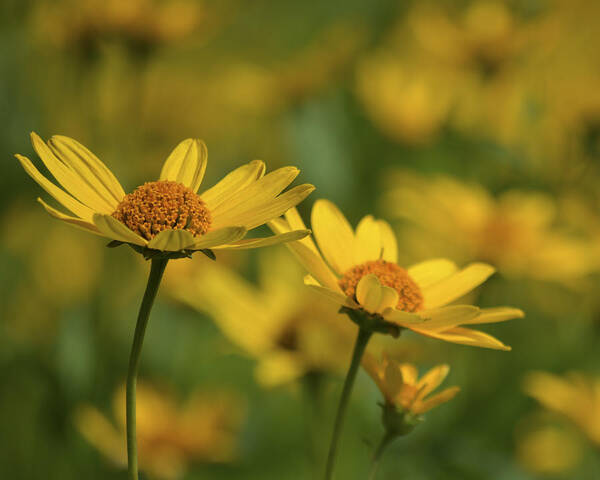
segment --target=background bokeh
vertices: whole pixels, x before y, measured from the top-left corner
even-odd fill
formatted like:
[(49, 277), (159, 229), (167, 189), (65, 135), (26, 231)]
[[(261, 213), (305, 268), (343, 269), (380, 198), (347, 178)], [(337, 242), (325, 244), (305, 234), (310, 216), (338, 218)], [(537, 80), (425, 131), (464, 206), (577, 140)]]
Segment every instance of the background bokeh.
[[(51, 219), (34, 200), (45, 193), (27, 176), (12, 155), (19, 152), (35, 160), (28, 133), (68, 135), (88, 146), (114, 171), (127, 191), (158, 174), (165, 156), (183, 138), (200, 137), (208, 143), (209, 159), (205, 182), (210, 185), (234, 167), (259, 157), (271, 168), (296, 164), (301, 170), (300, 181), (314, 183), (318, 189), (299, 209), (306, 219), (316, 197), (334, 200), (354, 224), (368, 212), (389, 220), (397, 230), (403, 263), (444, 255), (460, 263), (484, 259), (500, 271), (475, 293), (480, 306), (510, 305), (524, 309), (527, 318), (484, 328), (514, 348), (508, 353), (429, 341), (406, 334), (390, 346), (396, 356), (425, 368), (446, 361), (452, 368), (446, 384), (462, 387), (457, 398), (431, 412), (415, 432), (392, 445), (384, 459), (379, 479), (600, 479), (599, 440), (579, 425), (600, 423), (600, 387), (582, 386), (570, 395), (547, 386), (549, 397), (565, 396), (580, 421), (545, 409), (525, 392), (522, 385), (529, 371), (577, 372), (589, 379), (599, 374), (600, 341), (598, 184), (600, 180), (600, 3), (586, 0), (430, 1), (347, 0), (326, 2), (209, 0), (4, 0), (0, 6), (0, 100), (2, 105), (0, 203), (0, 479), (126, 479), (111, 438), (118, 435), (120, 411), (112, 405), (124, 379), (130, 342), (149, 264), (125, 247), (106, 249), (104, 241)], [(206, 259), (173, 261), (151, 318), (142, 359), (141, 378), (152, 387), (144, 409), (146, 430), (163, 435), (173, 451), (159, 452), (150, 478), (215, 479), (318, 479), (341, 385), (341, 367), (349, 358), (344, 320), (315, 307), (317, 300), (305, 298), (300, 272), (281, 248), (259, 252), (219, 255), (219, 271)], [(381, 434), (379, 394), (369, 377), (360, 373), (340, 451), (338, 478), (365, 478), (371, 449)], [(295, 315), (293, 326), (308, 319), (326, 332), (307, 334), (314, 351), (303, 356), (304, 371), (288, 378), (272, 378), (270, 349), (244, 338), (265, 322), (275, 330)], [(218, 305), (242, 294), (256, 302), (251, 311), (269, 311), (268, 319), (249, 314), (232, 323)], [(278, 348), (296, 353), (299, 343), (280, 336)], [(198, 290), (184, 302), (180, 293), (195, 281)]]

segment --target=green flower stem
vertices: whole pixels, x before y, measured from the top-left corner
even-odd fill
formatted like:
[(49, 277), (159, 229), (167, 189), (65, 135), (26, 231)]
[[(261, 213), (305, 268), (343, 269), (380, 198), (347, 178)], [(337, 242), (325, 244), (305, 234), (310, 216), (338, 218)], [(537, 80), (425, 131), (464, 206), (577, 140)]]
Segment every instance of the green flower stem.
[(368, 480), (375, 480), (381, 457), (383, 453), (387, 447), (397, 436), (389, 431), (387, 431), (382, 438), (373, 455), (371, 466), (369, 474)]
[(142, 348), (145, 332), (149, 317), (168, 259), (164, 258), (156, 258), (151, 260), (151, 268), (146, 288), (138, 315), (131, 351), (130, 355), (126, 388), (126, 420), (127, 440), (128, 472), (130, 480), (138, 480), (138, 465), (137, 450), (136, 427), (136, 385), (140, 354)]
[(364, 352), (373, 333), (371, 329), (360, 326), (355, 343), (350, 366), (345, 379), (343, 389), (336, 416), (333, 433), (329, 449), (325, 476), (325, 480), (331, 480), (333, 474), (337, 449), (344, 421), (347, 408), (354, 383), (361, 361)]

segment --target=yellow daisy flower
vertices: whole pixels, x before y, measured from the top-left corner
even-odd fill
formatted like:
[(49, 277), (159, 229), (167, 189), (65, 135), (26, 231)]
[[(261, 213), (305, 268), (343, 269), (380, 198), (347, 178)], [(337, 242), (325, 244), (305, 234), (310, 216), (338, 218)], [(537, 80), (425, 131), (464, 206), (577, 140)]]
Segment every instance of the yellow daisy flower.
[(363, 367), (375, 382), (383, 395), (387, 406), (391, 406), (405, 413), (409, 413), (415, 416), (421, 415), (441, 404), (451, 400), (459, 392), (460, 388), (455, 386), (447, 388), (437, 394), (428, 397), (444, 380), (448, 374), (450, 369), (448, 365), (438, 365), (430, 370), (419, 379), (417, 366), (407, 363), (400, 363), (384, 354), (380, 360), (367, 353), (363, 358), (362, 363)]
[(600, 445), (600, 378), (592, 378), (578, 372), (572, 372), (563, 377), (541, 371), (528, 373), (524, 381), (523, 388), (526, 393), (535, 399), (542, 405), (552, 411), (563, 415), (576, 425), (594, 444)]
[[(473, 263), (462, 269), (447, 259), (436, 259), (417, 264), (405, 269), (397, 264), (397, 243), (390, 226), (384, 221), (365, 216), (354, 231), (337, 206), (326, 200), (317, 200), (312, 211), (311, 224), (320, 252), (310, 237), (287, 244), (310, 274), (305, 279), (305, 284), (345, 308), (347, 312), (362, 311), (394, 325), (409, 329), (426, 336), (461, 344), (505, 350), (511, 349), (495, 338), (479, 331), (463, 327), (467, 325), (499, 322), (524, 316), (522, 310), (506, 307), (482, 309), (471, 305), (449, 305), (478, 286), (494, 273), (494, 268), (484, 263)], [(279, 235), (306, 228), (296, 210), (292, 209), (285, 214), (285, 219), (275, 219), (268, 224)]]
[[(138, 386), (138, 403), (137, 420), (141, 459), (141, 468), (154, 478), (173, 480), (181, 478), (190, 462), (218, 463), (229, 462), (235, 458), (236, 440), (244, 418), (245, 405), (238, 397), (225, 392), (193, 393), (184, 404), (179, 404), (170, 392), (159, 389), (152, 385), (140, 382)], [(125, 417), (124, 404), (125, 390), (123, 386), (115, 392), (113, 404), (114, 415), (117, 426), (96, 408), (90, 405), (80, 406), (74, 416), (75, 426), (85, 438), (113, 463), (123, 467), (127, 465), (127, 460), (123, 447), (125, 439)]]
[(284, 167), (265, 175), (265, 163), (255, 160), (232, 171), (215, 185), (198, 195), (207, 164), (207, 150), (202, 140), (188, 139), (180, 143), (166, 159), (158, 180), (145, 183), (127, 195), (114, 175), (93, 153), (75, 140), (62, 136), (53, 136), (46, 144), (37, 134), (31, 133), (33, 148), (62, 188), (44, 177), (28, 158), (18, 154), (16, 156), (28, 174), (56, 200), (74, 215), (69, 215), (52, 207), (42, 200), (38, 200), (50, 215), (69, 224), (118, 242), (127, 243), (148, 257), (161, 252), (170, 258), (186, 255), (198, 250), (256, 248), (302, 238), (310, 232), (305, 229), (259, 239), (242, 239), (247, 232), (278, 216), (301, 201), (315, 189), (312, 185), (304, 184), (281, 193), (300, 172), (294, 167)]

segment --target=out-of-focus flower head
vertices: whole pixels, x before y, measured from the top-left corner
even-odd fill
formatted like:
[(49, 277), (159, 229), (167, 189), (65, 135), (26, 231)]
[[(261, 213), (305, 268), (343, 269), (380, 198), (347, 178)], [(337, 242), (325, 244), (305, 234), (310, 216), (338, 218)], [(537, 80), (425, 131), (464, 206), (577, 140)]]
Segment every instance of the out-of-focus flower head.
[[(440, 129), (457, 115), (461, 118), (478, 106), (488, 102), (470, 101), (474, 97), (480, 99), (489, 89), (496, 100), (498, 92), (505, 96), (513, 93), (493, 86), (497, 77), (503, 78), (506, 66), (520, 48), (522, 35), (512, 14), (503, 3), (484, 1), (472, 3), (463, 13), (451, 12), (431, 3), (418, 3), (389, 33), (378, 48), (358, 65), (356, 92), (374, 123), (393, 139), (406, 143), (424, 143), (433, 140)], [(512, 120), (504, 115), (500, 115), (501, 121)], [(511, 85), (517, 84), (511, 75)], [(496, 116), (499, 107), (495, 102)]]
[(579, 372), (572, 372), (564, 376), (560, 376), (541, 371), (539, 372), (532, 372), (525, 377), (523, 384), (524, 391), (539, 402), (543, 406), (551, 411), (561, 414), (571, 421), (596, 445), (600, 445), (600, 378), (592, 377)]
[(90, 0), (83, 2), (67, 0), (57, 2), (40, 3), (34, 12), (33, 20), (36, 30), (59, 47), (70, 47), (85, 51), (96, 48), (96, 43), (105, 40), (113, 40), (120, 41), (135, 50), (142, 52), (159, 45), (170, 43), (183, 38), (196, 30), (205, 18), (205, 9), (203, 3), (186, 0), (163, 2), (155, 0)]
[(437, 62), (454, 67), (479, 69), (484, 73), (495, 72), (503, 62), (518, 50), (523, 34), (519, 29), (517, 20), (506, 4), (499, 1), (482, 0), (473, 2), (460, 13), (441, 8), (439, 4), (424, 2), (417, 3), (406, 19), (407, 25), (417, 45), (427, 55), (433, 56)]
[(257, 359), (256, 376), (260, 383), (267, 386), (279, 385), (293, 380), (309, 372), (343, 372), (350, 354), (355, 327), (337, 312), (337, 308), (313, 293), (299, 287), (302, 276), (298, 265), (285, 250), (268, 249), (259, 258), (259, 285), (254, 285), (235, 272), (202, 258), (197, 258), (198, 265), (180, 263), (166, 275), (165, 284), (173, 297), (198, 310), (208, 313), (228, 339), (249, 355)]
[(265, 163), (255, 160), (231, 172), (215, 185), (198, 196), (197, 192), (204, 177), (208, 155), (205, 143), (197, 139), (185, 139), (175, 148), (165, 161), (158, 181), (146, 182), (127, 195), (114, 175), (91, 151), (73, 139), (62, 136), (54, 136), (46, 143), (33, 132), (31, 138), (35, 150), (50, 172), (64, 189), (60, 188), (43, 176), (28, 158), (18, 154), (16, 156), (27, 173), (65, 208), (71, 211), (75, 216), (68, 215), (52, 207), (39, 198), (38, 200), (50, 215), (70, 225), (110, 239), (113, 245), (128, 244), (148, 258), (159, 256), (178, 258), (200, 250), (212, 256), (211, 249), (245, 249), (271, 245), (308, 235), (309, 230), (259, 239), (242, 239), (248, 231), (263, 224), (294, 206), (314, 190), (314, 186), (308, 184), (297, 186), (281, 194), (300, 172), (294, 167), (284, 167), (265, 175)]
[(540, 170), (540, 175), (564, 179), (565, 174), (572, 178), (583, 168), (585, 159), (597, 158), (600, 118), (598, 85), (600, 72), (594, 48), (600, 38), (595, 20), (600, 12), (600, 5), (584, 1), (566, 2), (549, 2), (534, 13), (501, 1), (480, 0), (463, 5), (417, 2), (402, 16), (365, 61), (359, 63), (356, 92), (370, 118), (385, 133), (396, 141), (417, 144), (433, 141), (444, 126), (467, 134), (481, 136), (516, 150)]
[[(397, 327), (406, 328), (425, 336), (467, 345), (506, 350), (511, 349), (492, 336), (464, 327), (464, 325), (491, 323), (524, 317), (522, 310), (506, 307), (480, 309), (472, 305), (458, 305), (452, 304), (484, 282), (496, 270), (488, 264), (474, 263), (460, 270), (451, 260), (437, 258), (417, 264), (405, 269), (398, 265), (398, 247), (394, 233), (388, 223), (367, 214), (354, 230), (341, 211), (330, 201), (319, 199), (312, 208), (311, 223), (319, 250), (310, 236), (287, 244), (289, 248), (309, 273), (305, 278), (305, 284), (348, 312), (354, 322), (356, 315), (382, 323), (382, 328), (395, 327), (386, 333), (398, 332)], [(269, 225), (277, 234), (285, 234), (305, 224), (295, 208), (286, 212), (285, 217), (269, 221)]]
[(539, 192), (513, 190), (505, 192), (496, 198), (480, 185), (461, 182), (455, 178), (444, 176), (429, 178), (407, 171), (397, 171), (387, 177), (386, 184), (390, 185), (381, 202), (383, 210), (393, 218), (403, 219), (411, 222), (404, 230), (403, 238), (417, 256), (428, 254), (433, 250), (464, 260), (488, 261), (495, 265), (505, 274), (565, 282), (579, 278), (598, 269), (599, 265), (598, 249), (591, 239), (579, 234), (572, 234), (557, 224), (557, 202), (550, 196)]
[[(137, 386), (137, 435), (139, 447), (141, 469), (153, 477), (168, 480), (181, 478), (191, 462), (218, 463), (229, 462), (235, 459), (237, 438), (245, 416), (245, 403), (239, 396), (226, 392), (194, 393), (181, 405), (170, 392), (142, 382)], [(125, 390), (123, 386), (115, 392), (113, 409), (117, 427), (92, 405), (81, 406), (76, 412), (74, 418), (76, 426), (83, 436), (113, 463), (125, 468), (127, 464), (126, 454), (123, 447), (125, 443)]]
[(384, 50), (363, 59), (358, 66), (356, 80), (356, 92), (368, 115), (379, 128), (393, 139), (406, 143), (415, 144), (425, 143), (431, 139), (446, 120), (450, 110), (452, 98), (452, 87), (455, 80), (452, 76), (440, 76), (436, 69), (419, 67), (412, 63), (403, 61), (390, 50)]
[(576, 433), (563, 426), (557, 425), (536, 415), (528, 416), (518, 424), (515, 434), (516, 450), (516, 458), (523, 467), (530, 472), (543, 475), (555, 475), (567, 472), (575, 467), (581, 461), (583, 446), (580, 439)]
[(383, 395), (385, 401), (383, 419), (387, 430), (400, 435), (411, 431), (422, 419), (422, 415), (435, 407), (452, 399), (460, 391), (459, 387), (450, 387), (430, 396), (445, 379), (449, 372), (449, 365), (438, 365), (430, 370), (419, 379), (417, 366), (411, 364), (398, 362), (384, 353), (380, 360), (367, 353), (363, 358), (362, 365), (374, 381)]
[(600, 122), (600, 67), (595, 46), (600, 42), (600, 31), (597, 27), (596, 19), (600, 13), (600, 3), (581, 0), (558, 0), (550, 4), (540, 17), (532, 36), (536, 38), (540, 47), (524, 66), (523, 75), (529, 78), (535, 104), (540, 113), (534, 130), (527, 131), (522, 141), (522, 146), (539, 160), (541, 174), (552, 174), (560, 180), (581, 180), (581, 171), (587, 161), (598, 160), (598, 126)]

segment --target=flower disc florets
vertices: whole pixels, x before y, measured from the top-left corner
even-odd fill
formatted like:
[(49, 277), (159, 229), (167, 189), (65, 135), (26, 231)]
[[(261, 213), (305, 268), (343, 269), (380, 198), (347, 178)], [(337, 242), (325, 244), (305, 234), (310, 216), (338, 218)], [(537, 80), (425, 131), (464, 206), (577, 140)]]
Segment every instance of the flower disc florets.
[(209, 230), (211, 223), (211, 215), (206, 205), (199, 196), (189, 188), (177, 182), (171, 181), (157, 181), (146, 183), (138, 187), (120, 202), (112, 216), (124, 224), (130, 229), (149, 241), (164, 229), (184, 229), (196, 236), (205, 234)]
[(351, 268), (339, 279), (339, 285), (346, 295), (354, 298), (356, 293), (356, 287), (363, 276), (370, 274), (374, 274), (378, 278), (382, 285), (392, 288), (398, 293), (399, 299), (396, 308), (403, 311), (410, 312), (415, 312), (422, 308), (423, 300), (423, 296), (419, 287), (413, 279), (408, 274), (406, 270), (394, 263), (381, 260), (369, 261)]

